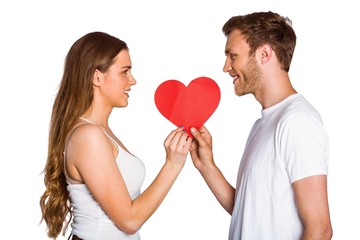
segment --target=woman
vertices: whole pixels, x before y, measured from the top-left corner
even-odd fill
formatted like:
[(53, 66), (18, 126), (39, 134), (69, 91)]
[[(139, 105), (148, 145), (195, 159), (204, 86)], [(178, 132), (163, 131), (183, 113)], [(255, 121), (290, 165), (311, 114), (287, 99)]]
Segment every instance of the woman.
[(73, 239), (140, 239), (138, 230), (156, 210), (166, 196), (184, 165), (191, 142), (186, 133), (180, 128), (172, 131), (164, 142), (166, 154), (166, 160), (158, 175), (150, 186), (140, 194), (140, 189), (144, 180), (145, 170), (142, 161), (130, 153), (111, 130), (108, 124), (109, 117), (114, 107), (127, 107), (129, 95), (131, 88), (136, 82), (131, 73), (132, 66), (128, 48), (126, 43), (114, 37), (102, 32), (92, 32), (84, 36), (75, 42), (68, 52), (65, 63), (63, 77), (53, 107), (50, 127), (48, 153), (47, 161), (44, 171), (44, 180), (46, 189), (40, 200), (42, 219), (46, 222), (48, 230), (47, 234), (51, 238), (56, 238), (60, 233), (64, 235), (71, 221)]

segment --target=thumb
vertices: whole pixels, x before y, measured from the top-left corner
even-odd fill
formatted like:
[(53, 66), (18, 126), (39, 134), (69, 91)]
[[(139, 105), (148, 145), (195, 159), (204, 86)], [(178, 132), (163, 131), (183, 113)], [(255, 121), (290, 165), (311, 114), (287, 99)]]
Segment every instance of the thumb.
[(203, 141), (204, 141), (204, 140), (201, 134), (195, 127), (191, 127), (190, 130), (193, 137), (200, 143)]

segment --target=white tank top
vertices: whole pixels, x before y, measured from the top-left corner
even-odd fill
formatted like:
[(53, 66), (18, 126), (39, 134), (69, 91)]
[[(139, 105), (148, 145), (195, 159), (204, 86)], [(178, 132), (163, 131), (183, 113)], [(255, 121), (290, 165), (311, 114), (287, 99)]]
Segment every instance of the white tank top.
[[(67, 189), (69, 193), (70, 197), (71, 210), (73, 214), (73, 219), (71, 225), (72, 229), (72, 233), (80, 238), (88, 240), (100, 240), (109, 239), (113, 240), (117, 239), (122, 240), (139, 240), (140, 238), (139, 232), (132, 235), (127, 234), (121, 231), (110, 219), (95, 200), (84, 183), (77, 183), (68, 177), (65, 170), (66, 179), (68, 184)], [(114, 144), (118, 150), (116, 162), (128, 189), (131, 199), (134, 199), (140, 195), (140, 191), (145, 177), (145, 167), (142, 161), (138, 158), (124, 150), (121, 146), (104, 131), (104, 133)], [(82, 119), (92, 124), (89, 120), (82, 118)]]

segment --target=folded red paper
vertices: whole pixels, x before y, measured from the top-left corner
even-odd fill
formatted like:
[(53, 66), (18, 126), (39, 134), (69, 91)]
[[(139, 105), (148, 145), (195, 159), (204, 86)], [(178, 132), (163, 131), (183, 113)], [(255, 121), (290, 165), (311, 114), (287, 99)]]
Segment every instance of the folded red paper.
[(160, 113), (167, 119), (178, 127), (183, 126), (185, 131), (191, 136), (189, 129), (191, 127), (201, 128), (210, 117), (214, 113), (220, 102), (220, 90), (215, 81), (207, 77), (200, 77), (193, 80), (186, 86), (178, 80), (167, 80), (159, 85), (155, 92), (155, 104)]

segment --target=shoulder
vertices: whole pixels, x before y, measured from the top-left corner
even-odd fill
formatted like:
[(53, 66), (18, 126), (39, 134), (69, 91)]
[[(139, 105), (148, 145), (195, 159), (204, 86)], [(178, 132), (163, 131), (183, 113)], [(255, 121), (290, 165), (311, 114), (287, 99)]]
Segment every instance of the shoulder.
[(298, 95), (287, 102), (285, 106), (282, 108), (276, 128), (277, 136), (281, 139), (293, 139), (290, 141), (294, 141), (294, 139), (301, 140), (305, 140), (310, 142), (309, 139), (318, 139), (320, 138), (327, 142), (327, 132), (323, 125), (321, 117), (317, 110), (302, 96)]
[(70, 139), (79, 139), (77, 138), (84, 139), (91, 139), (100, 137), (100, 138), (104, 136), (104, 133), (101, 127), (97, 125), (91, 124), (82, 124), (80, 125), (75, 127), (70, 137)]
[(280, 123), (296, 123), (304, 121), (308, 121), (313, 123), (317, 125), (322, 125), (322, 120), (320, 115), (313, 105), (305, 99), (302, 95), (298, 94), (295, 96), (290, 100), (289, 101), (288, 100), (282, 110), (280, 121)]
[(84, 151), (91, 152), (96, 151), (100, 149), (106, 150), (107, 149), (111, 149), (111, 143), (110, 145), (108, 139), (106, 136), (103, 129), (100, 126), (92, 124), (83, 124), (78, 126), (73, 130), (73, 131), (69, 139), (68, 148), (69, 150), (73, 149), (77, 149), (79, 151)]

